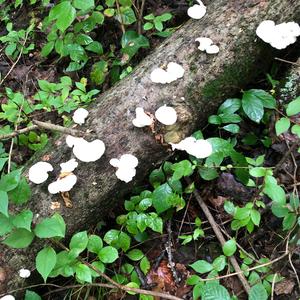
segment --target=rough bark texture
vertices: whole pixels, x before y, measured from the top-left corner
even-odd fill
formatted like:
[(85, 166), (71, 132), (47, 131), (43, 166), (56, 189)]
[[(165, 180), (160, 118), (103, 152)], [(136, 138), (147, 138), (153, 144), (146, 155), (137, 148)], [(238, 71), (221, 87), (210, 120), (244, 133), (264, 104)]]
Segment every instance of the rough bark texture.
[[(122, 203), (123, 197), (135, 185), (139, 184), (156, 164), (164, 159), (168, 153), (168, 148), (156, 142), (150, 130), (134, 128), (131, 122), (134, 117), (136, 106), (143, 106), (147, 112), (153, 112), (162, 104), (172, 105), (177, 111), (180, 118), (177, 124), (168, 128), (160, 128), (160, 133), (164, 134), (165, 140), (176, 142), (200, 128), (206, 122), (208, 114), (214, 111), (223, 100), (233, 95), (255, 79), (258, 75), (269, 67), (274, 55), (280, 56), (281, 52), (275, 51), (256, 37), (255, 30), (261, 20), (270, 19), (278, 22), (295, 20), (299, 22), (300, 4), (298, 0), (274, 0), (266, 1), (220, 0), (207, 2), (207, 14), (203, 19), (189, 21), (160, 46), (137, 67), (136, 71), (111, 89), (100, 96), (96, 102), (91, 105), (89, 118), (85, 127), (93, 130), (98, 138), (105, 142), (107, 149), (105, 155), (96, 163), (80, 163), (75, 173), (78, 177), (78, 184), (70, 193), (74, 206), (71, 210), (62, 205), (58, 212), (62, 214), (67, 224), (68, 234), (87, 227), (102, 219), (116, 205)], [(20, 284), (16, 271), (22, 267), (33, 268), (35, 254), (43, 243), (35, 241), (28, 249), (14, 251), (2, 245), (0, 245), (0, 265), (5, 269), (5, 280), (1, 282), (0, 293), (8, 291)], [(126, 184), (117, 180), (114, 169), (109, 164), (109, 158), (117, 157), (125, 153), (131, 153), (138, 157), (139, 163), (136, 176), (132, 183)], [(185, 69), (184, 78), (167, 85), (155, 84), (150, 81), (149, 74), (155, 67), (164, 65), (171, 61), (179, 62)], [(59, 196), (50, 195), (47, 191), (47, 184), (32, 187), (33, 195), (28, 206), (39, 215), (37, 222), (43, 217), (54, 214), (50, 207), (52, 201), (61, 201)], [(46, 153), (57, 174), (59, 170), (59, 163), (64, 162), (72, 157), (72, 153), (65, 143), (65, 137), (61, 136), (35, 159), (40, 160)], [(220, 48), (219, 55), (208, 55), (199, 51), (194, 39), (201, 36), (210, 37)]]

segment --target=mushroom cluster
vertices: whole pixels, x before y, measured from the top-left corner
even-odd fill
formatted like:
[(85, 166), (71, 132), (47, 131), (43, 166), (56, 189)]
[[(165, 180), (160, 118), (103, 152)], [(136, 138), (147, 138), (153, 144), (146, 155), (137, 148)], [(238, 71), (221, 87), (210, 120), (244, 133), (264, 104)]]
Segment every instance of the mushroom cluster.
[(259, 25), (256, 30), (256, 35), (260, 38), (265, 42), (270, 44), (273, 47), (280, 50), (285, 48), (290, 45), (296, 42), (297, 37), (300, 35), (300, 27), (298, 23), (292, 22), (286, 22), (276, 25), (274, 21), (270, 20), (263, 20)]
[(155, 83), (159, 83), (163, 84), (170, 83), (178, 79), (183, 77), (184, 73), (184, 71), (183, 67), (178, 64), (174, 62), (170, 62), (167, 66), (166, 70), (159, 68), (154, 69), (151, 73), (150, 76), (151, 81)]
[(195, 41), (200, 43), (198, 47), (198, 48), (200, 51), (204, 51), (209, 54), (215, 54), (219, 52), (219, 48), (218, 46), (213, 44), (213, 41), (209, 38), (205, 37), (201, 37), (196, 39), (195, 40)]
[(206, 6), (201, 2), (203, 1), (197, 0), (198, 4), (196, 4), (190, 7), (187, 12), (188, 16), (194, 19), (201, 19), (206, 13)]

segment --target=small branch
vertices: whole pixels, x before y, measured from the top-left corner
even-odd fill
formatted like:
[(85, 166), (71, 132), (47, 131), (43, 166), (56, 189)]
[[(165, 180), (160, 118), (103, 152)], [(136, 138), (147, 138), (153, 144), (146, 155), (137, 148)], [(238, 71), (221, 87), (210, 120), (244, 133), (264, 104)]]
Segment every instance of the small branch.
[(4, 134), (0, 135), (0, 140), (8, 139), (13, 138), (21, 134), (26, 133), (33, 130), (38, 129), (38, 126), (36, 125), (32, 125), (34, 126), (30, 126), (22, 129), (16, 130), (15, 130), (12, 132), (8, 134)]
[[(210, 224), (215, 234), (222, 246), (224, 245), (226, 241), (218, 227), (218, 226), (215, 221), (206, 204), (205, 203), (197, 190), (196, 189), (193, 193), (199, 205), (204, 213)], [(236, 271), (234, 275), (237, 275), (244, 289), (247, 293), (248, 295), (250, 288), (250, 286), (241, 269), (237, 261), (234, 256), (230, 256), (229, 259), (235, 271)], [(186, 180), (188, 184), (191, 184), (191, 181), (188, 177)]]
[(171, 221), (168, 221), (167, 223), (168, 239), (166, 243), (166, 251), (168, 256), (168, 260), (173, 277), (176, 283), (179, 283), (180, 281), (177, 274), (175, 267), (175, 263), (173, 262), (172, 247), (172, 236)]
[(289, 61), (287, 60), (276, 57), (275, 56), (275, 60), (276, 60), (290, 64), (300, 67), (300, 65), (298, 63)]
[(142, 24), (143, 16), (144, 8), (146, 0), (142, 0), (141, 7), (138, 14), (138, 34), (142, 34)]
[(292, 268), (296, 278), (298, 285), (299, 290), (300, 288), (300, 282), (299, 277), (295, 268), (293, 264), (292, 259), (291, 260), (292, 255), (290, 252), (288, 258), (289, 258), (289, 262)]
[(274, 300), (274, 291), (275, 285), (277, 274), (278, 273), (275, 273), (272, 281), (271, 297), (271, 300)]
[(125, 32), (125, 27), (123, 23), (123, 19), (120, 9), (119, 0), (116, 0), (117, 11), (120, 17), (121, 28), (123, 35)]

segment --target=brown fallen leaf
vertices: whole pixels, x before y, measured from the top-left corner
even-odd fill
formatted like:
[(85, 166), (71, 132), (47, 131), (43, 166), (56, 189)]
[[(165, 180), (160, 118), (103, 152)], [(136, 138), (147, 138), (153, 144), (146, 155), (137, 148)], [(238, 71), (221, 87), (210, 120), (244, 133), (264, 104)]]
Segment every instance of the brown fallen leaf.
[(274, 290), (276, 295), (289, 294), (292, 292), (295, 285), (295, 282), (293, 280), (289, 279), (284, 279), (284, 280), (280, 282), (275, 284), (275, 286)]

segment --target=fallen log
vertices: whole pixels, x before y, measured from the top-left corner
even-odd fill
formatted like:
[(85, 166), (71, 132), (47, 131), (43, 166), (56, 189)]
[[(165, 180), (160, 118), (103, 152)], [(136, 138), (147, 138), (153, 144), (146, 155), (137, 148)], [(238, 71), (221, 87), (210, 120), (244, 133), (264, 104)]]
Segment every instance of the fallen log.
[[(93, 130), (94, 135), (105, 142), (106, 152), (101, 159), (93, 163), (80, 163), (76, 171), (78, 182), (70, 193), (74, 208), (67, 208), (62, 205), (57, 211), (63, 216), (70, 234), (94, 224), (106, 216), (108, 212), (121, 202), (124, 196), (133, 186), (141, 183), (154, 165), (162, 161), (168, 154), (168, 148), (157, 141), (150, 130), (133, 127), (132, 120), (135, 116), (135, 108), (139, 106), (152, 113), (163, 104), (169, 104), (176, 109), (179, 119), (176, 124), (167, 128), (162, 127), (157, 130), (167, 142), (177, 142), (205, 124), (209, 114), (215, 111), (222, 101), (238, 92), (268, 69), (275, 55), (280, 56), (282, 52), (276, 51), (256, 37), (255, 29), (262, 20), (271, 19), (278, 22), (295, 20), (299, 22), (300, 14), (300, 4), (297, 0), (235, 1), (217, 0), (207, 4), (207, 14), (200, 20), (190, 20), (160, 46), (140, 64), (132, 74), (103, 94), (89, 108), (90, 116), (84, 128)], [(35, 254), (43, 246), (41, 241), (36, 241), (26, 249), (13, 250), (3, 245), (0, 246), (0, 265), (3, 271), (0, 281), (0, 295), (25, 284), (18, 276), (18, 270), (23, 267), (34, 269)], [(36, 222), (52, 214), (51, 202), (60, 201), (58, 196), (54, 196), (48, 193), (46, 184), (32, 186), (32, 197), (27, 207), (37, 214)], [(129, 185), (118, 180), (114, 174), (115, 170), (109, 163), (110, 158), (116, 158), (125, 153), (134, 154), (139, 160), (136, 177)], [(42, 160), (46, 155), (58, 175), (59, 165), (72, 157), (72, 152), (65, 142), (65, 136), (59, 136), (45, 149), (35, 156), (34, 161)], [(172, 61), (181, 64), (185, 70), (184, 77), (172, 83), (164, 85), (151, 82), (150, 73), (156, 67), (164, 65)], [(202, 36), (212, 38), (215, 44), (219, 45), (221, 51), (216, 55), (211, 55), (198, 51), (195, 39)]]

